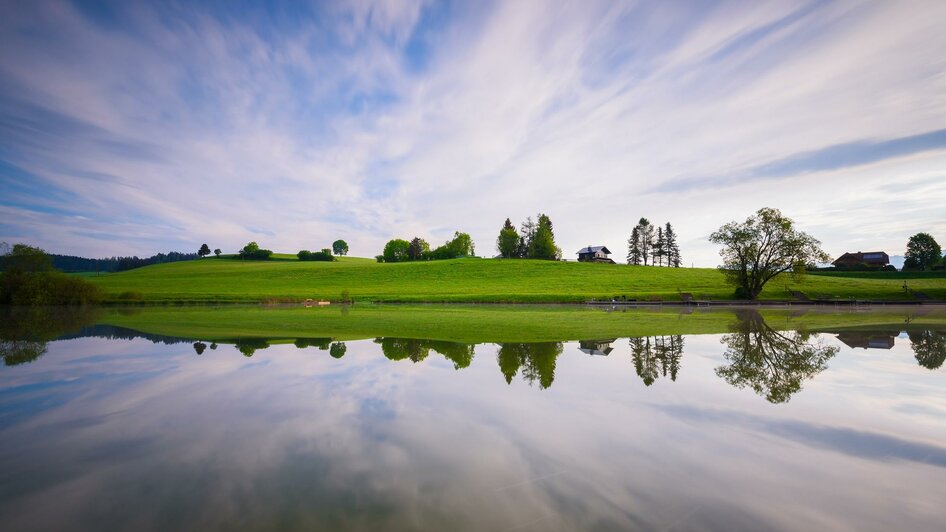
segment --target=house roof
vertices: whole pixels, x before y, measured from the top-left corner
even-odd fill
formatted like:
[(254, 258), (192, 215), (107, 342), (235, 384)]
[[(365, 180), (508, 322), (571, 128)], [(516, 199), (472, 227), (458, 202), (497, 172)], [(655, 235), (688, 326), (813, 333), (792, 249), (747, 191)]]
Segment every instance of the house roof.
[(852, 252), (846, 252), (835, 261), (836, 262), (842, 261), (846, 259), (851, 259), (865, 261), (878, 261), (885, 262), (889, 261), (889, 257), (886, 253), (881, 251), (871, 252), (859, 252), (854, 253)]
[(579, 250), (578, 254), (593, 253), (597, 253), (598, 251), (602, 251), (607, 254), (611, 254), (610, 250), (607, 249), (606, 246), (589, 246)]

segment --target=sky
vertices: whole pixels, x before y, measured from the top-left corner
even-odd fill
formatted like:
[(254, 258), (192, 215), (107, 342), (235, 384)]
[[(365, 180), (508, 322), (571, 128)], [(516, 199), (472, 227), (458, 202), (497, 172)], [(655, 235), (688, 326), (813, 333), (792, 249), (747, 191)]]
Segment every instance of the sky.
[(677, 1), (578, 1), (438, 2), (420, 0), (289, 2), (76, 2), (0, 0), (0, 241), (32, 243), (51, 252), (96, 257), (196, 250), (202, 243), (232, 253), (251, 240), (279, 252), (322, 249), (342, 237), (356, 256), (377, 256), (388, 239), (419, 236), (437, 246), (458, 230), (472, 234), (478, 255), (493, 256), (499, 230), (507, 216), (516, 224), (540, 212), (548, 214), (566, 259), (586, 245), (605, 245), (622, 261), (629, 233), (641, 216), (676, 229), (685, 265), (714, 266), (721, 260), (707, 236), (725, 222), (745, 218), (761, 207), (776, 207), (821, 241), (829, 254), (878, 250), (901, 256), (909, 236), (924, 230), (946, 244), (946, 1)]

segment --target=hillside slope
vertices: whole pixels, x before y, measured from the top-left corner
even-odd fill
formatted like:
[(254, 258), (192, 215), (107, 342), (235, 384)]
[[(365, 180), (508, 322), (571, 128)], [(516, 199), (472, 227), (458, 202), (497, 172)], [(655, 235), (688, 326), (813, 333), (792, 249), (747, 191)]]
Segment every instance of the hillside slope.
[[(307, 298), (337, 300), (346, 292), (357, 301), (412, 302), (582, 302), (593, 298), (606, 299), (619, 296), (640, 300), (659, 298), (666, 301), (679, 300), (681, 292), (690, 293), (699, 299), (732, 300), (733, 290), (716, 269), (666, 268), (551, 261), (472, 259), (409, 263), (381, 264), (368, 259), (344, 258), (338, 262), (262, 261), (243, 261), (232, 259), (209, 259), (151, 266), (130, 271), (88, 278), (103, 288), (111, 300), (136, 299), (151, 302), (222, 302), (299, 301)], [(787, 276), (770, 282), (762, 299), (792, 299), (789, 290), (802, 291), (810, 297), (823, 297), (892, 300), (909, 299), (899, 277), (868, 278), (809, 275), (798, 283)], [(909, 280), (910, 288), (935, 299), (946, 299), (946, 275)]]

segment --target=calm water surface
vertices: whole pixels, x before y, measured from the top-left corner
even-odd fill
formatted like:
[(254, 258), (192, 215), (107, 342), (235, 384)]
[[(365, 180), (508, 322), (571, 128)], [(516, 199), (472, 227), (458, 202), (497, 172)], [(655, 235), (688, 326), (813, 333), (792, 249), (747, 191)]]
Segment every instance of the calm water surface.
[(682, 335), (523, 344), (466, 344), (392, 337), (344, 342), (314, 339), (274, 344), (262, 338), (228, 344), (144, 335), (128, 330), (98, 325), (49, 343), (4, 337), (0, 385), (0, 517), (3, 530), (202, 530), (225, 529), (394, 530), (942, 530), (946, 517), (946, 336), (943, 332), (893, 329), (807, 335), (750, 324), (726, 335)]

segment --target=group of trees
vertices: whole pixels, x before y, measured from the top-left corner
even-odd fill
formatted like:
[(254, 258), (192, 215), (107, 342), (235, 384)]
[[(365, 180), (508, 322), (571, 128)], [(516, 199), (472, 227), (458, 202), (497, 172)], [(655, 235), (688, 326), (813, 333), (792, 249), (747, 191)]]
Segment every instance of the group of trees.
[(297, 258), (301, 261), (323, 261), (330, 262), (336, 260), (329, 248), (324, 248), (320, 251), (314, 252), (307, 250), (300, 250), (297, 254)]
[(935, 269), (942, 269), (946, 264), (946, 258), (943, 257), (942, 249), (938, 242), (928, 233), (921, 232), (911, 236), (908, 241), (903, 270), (914, 270), (925, 271)]
[(266, 260), (270, 259), (273, 253), (271, 250), (265, 249), (261, 249), (257, 242), (253, 241), (248, 243), (239, 251), (238, 255), (241, 260)]
[(416, 261), (443, 260), (471, 256), (475, 253), (474, 245), (469, 234), (456, 231), (452, 239), (432, 250), (427, 242), (423, 239), (416, 237), (409, 241), (402, 239), (393, 239), (387, 242), (381, 255), (376, 256), (376, 261), (390, 263)]
[(634, 265), (649, 265), (675, 267), (680, 267), (682, 261), (676, 235), (670, 223), (655, 228), (647, 218), (641, 218), (638, 223), (633, 229), (628, 240), (628, 246), (627, 263)]
[[(209, 246), (205, 243), (199, 248), (198, 255), (201, 259), (211, 253)], [(222, 252), (219, 248), (215, 248), (213, 252), (215, 256), (219, 257)]]
[(342, 256), (347, 255), (349, 248), (347, 242), (340, 239), (333, 242), (331, 249), (327, 248), (324, 248), (316, 252), (312, 252), (308, 250), (300, 250), (297, 254), (298, 259), (302, 261), (324, 261), (329, 262), (337, 260), (333, 255)]
[(509, 218), (506, 219), (497, 239), (497, 249), (501, 258), (517, 258), (551, 260), (559, 260), (562, 256), (561, 249), (556, 245), (552, 223), (549, 217), (543, 213), (539, 213), (534, 221), (530, 216), (522, 224), (518, 232)]
[(42, 249), (23, 244), (16, 244), (0, 257), (0, 304), (8, 304), (26, 306), (57, 305), (82, 305), (101, 301), (102, 293), (98, 286), (80, 277), (67, 275), (55, 269), (50, 256)]

